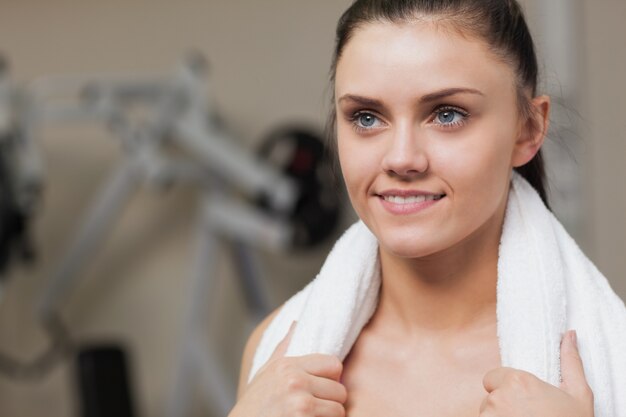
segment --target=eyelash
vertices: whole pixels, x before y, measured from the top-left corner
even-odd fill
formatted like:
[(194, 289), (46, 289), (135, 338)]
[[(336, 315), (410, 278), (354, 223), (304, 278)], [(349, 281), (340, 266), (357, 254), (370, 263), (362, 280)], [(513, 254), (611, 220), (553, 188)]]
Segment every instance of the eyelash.
[(447, 129), (453, 129), (458, 128), (466, 124), (467, 120), (470, 115), (468, 112), (460, 108), (453, 106), (439, 106), (433, 113), (433, 120), (443, 113), (448, 112), (453, 112), (457, 113), (462, 116), (462, 120), (451, 123), (444, 124), (440, 123), (434, 123), (442, 128)]
[(374, 128), (369, 128), (361, 126), (358, 123), (360, 117), (365, 115), (369, 115), (373, 117), (378, 120), (380, 119), (377, 116), (370, 112), (366, 111), (357, 111), (350, 116), (349, 121), (350, 121), (353, 128), (357, 133), (361, 133), (369, 131), (373, 129)]
[[(447, 112), (455, 112), (462, 116), (462, 120), (451, 123), (443, 124), (445, 123), (433, 123), (443, 129), (454, 129), (462, 126), (467, 122), (467, 118), (471, 115), (468, 112), (455, 106), (444, 105), (436, 108), (432, 113), (431, 119), (434, 121), (440, 114)], [(357, 133), (361, 133), (373, 130), (374, 128), (363, 127), (358, 124), (359, 119), (361, 116), (368, 115), (373, 117), (377, 120), (380, 120), (378, 116), (368, 111), (357, 111), (350, 116), (349, 119), (353, 128)]]

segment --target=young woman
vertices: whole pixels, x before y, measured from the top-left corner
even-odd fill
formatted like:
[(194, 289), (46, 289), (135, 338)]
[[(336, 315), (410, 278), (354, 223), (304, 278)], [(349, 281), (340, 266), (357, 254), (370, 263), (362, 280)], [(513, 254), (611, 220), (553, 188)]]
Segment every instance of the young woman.
[(537, 66), (532, 40), (516, 0), (357, 0), (340, 19), (331, 76), (334, 86), (333, 109), (329, 123), (336, 135), (336, 149), (350, 200), (359, 217), (377, 239), (382, 283), (377, 308), (343, 361), (332, 355), (316, 354), (284, 358), (292, 329), (252, 380), (248, 382), (253, 357), (262, 335), (280, 309), (267, 318), (250, 337), (243, 358), (238, 402), (230, 417), (261, 416), (436, 416), (440, 417), (513, 416), (590, 417), (594, 416), (594, 394), (587, 383), (574, 332), (566, 333), (561, 344), (562, 386), (555, 387), (524, 371), (501, 367), (496, 322), (496, 290), (499, 246), (513, 169), (520, 173), (536, 190), (547, 205), (541, 148), (548, 126), (550, 98), (536, 94)]

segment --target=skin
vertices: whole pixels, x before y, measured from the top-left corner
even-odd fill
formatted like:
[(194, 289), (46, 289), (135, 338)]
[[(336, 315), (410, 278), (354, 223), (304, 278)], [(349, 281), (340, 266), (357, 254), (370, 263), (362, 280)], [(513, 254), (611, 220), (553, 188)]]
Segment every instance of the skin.
[[(563, 384), (555, 388), (526, 372), (500, 366), (495, 316), (498, 249), (512, 168), (528, 163), (542, 145), (548, 125), (549, 97), (532, 98), (532, 118), (524, 117), (517, 107), (516, 77), (511, 67), (493, 54), (481, 40), (431, 22), (392, 23), (376, 22), (358, 28), (346, 46), (337, 64), (335, 91), (339, 158), (350, 200), (356, 212), (378, 239), (383, 279), (379, 306), (343, 364), (330, 355), (311, 355), (295, 358), (283, 357), (291, 331), (249, 386), (246, 381), (252, 355), (269, 318), (253, 334), (244, 353), (239, 400), (230, 416), (340, 416), (362, 417), (382, 415), (497, 416), (593, 417), (593, 400), (575, 343), (566, 334), (561, 349)], [(423, 210), (406, 213), (386, 209), (381, 194), (398, 194), (400, 189), (446, 196)]]

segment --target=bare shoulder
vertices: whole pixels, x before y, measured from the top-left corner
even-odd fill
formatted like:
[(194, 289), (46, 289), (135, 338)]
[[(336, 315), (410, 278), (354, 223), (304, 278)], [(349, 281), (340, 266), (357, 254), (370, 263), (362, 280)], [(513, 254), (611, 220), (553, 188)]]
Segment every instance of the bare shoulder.
[(249, 373), (251, 369), (254, 356), (261, 339), (265, 331), (274, 318), (280, 311), (282, 306), (276, 309), (263, 320), (254, 330), (249, 337), (245, 347), (242, 359), (237, 398), (239, 399), (242, 395), (247, 385)]

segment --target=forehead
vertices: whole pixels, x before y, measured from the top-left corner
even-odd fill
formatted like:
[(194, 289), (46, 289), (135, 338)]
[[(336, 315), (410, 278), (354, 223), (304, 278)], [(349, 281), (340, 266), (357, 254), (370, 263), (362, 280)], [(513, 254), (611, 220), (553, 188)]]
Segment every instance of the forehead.
[(405, 23), (375, 22), (366, 24), (356, 29), (352, 37), (345, 46), (337, 63), (335, 78), (336, 96), (350, 92), (374, 95), (401, 94), (427, 94), (434, 91), (454, 87), (470, 87), (486, 92), (502, 90), (515, 93), (515, 76), (510, 66), (497, 57), (488, 47), (485, 42), (473, 36), (468, 36), (432, 21), (417, 21)]

